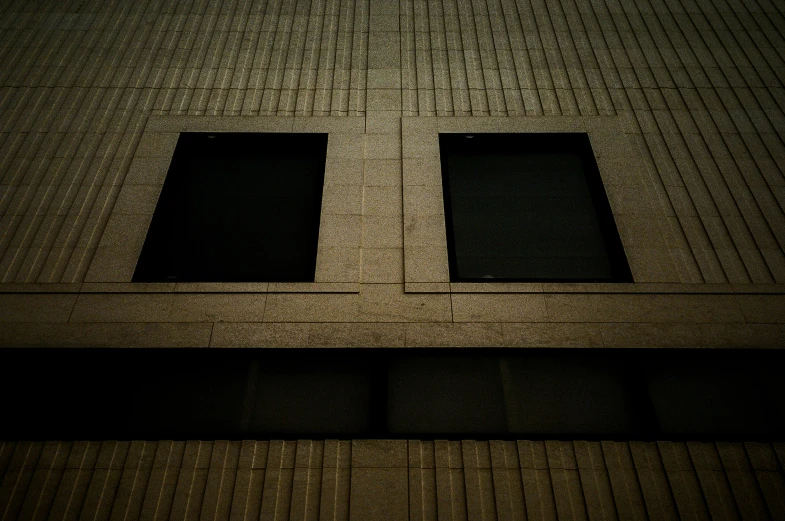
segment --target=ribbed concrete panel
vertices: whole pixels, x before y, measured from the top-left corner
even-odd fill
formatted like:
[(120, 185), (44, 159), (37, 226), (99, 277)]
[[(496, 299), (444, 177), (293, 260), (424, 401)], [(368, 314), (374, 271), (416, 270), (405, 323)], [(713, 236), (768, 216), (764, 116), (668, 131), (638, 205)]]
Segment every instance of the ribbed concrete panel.
[(366, 0), (291, 1), (287, 0), (254, 1), (238, 0), (213, 5), (208, 2), (151, 1), (136, 3), (114, 1), (64, 2), (52, 5), (5, 1), (0, 9), (2, 35), (0, 82), (0, 282), (54, 282), (83, 280), (103, 232), (149, 114), (194, 115), (363, 115), (365, 111), (365, 79), (369, 6)]
[(66, 1), (55, 4), (5, 0), (0, 7), (0, 280), (4, 282), (83, 282), (149, 115), (292, 116), (571, 116), (626, 115), (661, 208), (670, 216), (666, 242), (682, 282), (739, 283), (785, 283), (785, 58), (785, 14), (780, 3), (735, 1), (590, 0), (234, 0), (223, 2), (156, 0), (130, 3), (117, 0)]
[(404, 0), (401, 9), (402, 84), (405, 115), (475, 116), (492, 115), (598, 115), (630, 114), (642, 153), (649, 159), (649, 171), (666, 211), (671, 215), (670, 242), (684, 282), (764, 283), (785, 281), (783, 192), (785, 165), (783, 94), (783, 14), (772, 4), (727, 3), (635, 2), (601, 1), (549, 2), (541, 0), (435, 1)]
[(270, 519), (339, 520), (354, 519), (470, 520), (597, 519), (781, 519), (784, 476), (779, 443), (522, 441), (420, 441), (416, 440), (288, 441), (260, 441), (0, 442), (0, 515), (4, 520), (61, 519), (214, 519), (251, 520)]

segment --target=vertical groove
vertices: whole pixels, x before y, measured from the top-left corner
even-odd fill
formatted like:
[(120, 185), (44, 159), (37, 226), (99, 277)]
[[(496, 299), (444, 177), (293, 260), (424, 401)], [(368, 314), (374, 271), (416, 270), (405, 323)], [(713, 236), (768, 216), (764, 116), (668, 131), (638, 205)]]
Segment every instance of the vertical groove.
[[(453, 102), (455, 104), (456, 95), (459, 101), (460, 110), (454, 109), (456, 116), (467, 116), (472, 115), (472, 106), (468, 81), (463, 33), (461, 28), (459, 3), (466, 0), (448, 0), (449, 10), (445, 9), (446, 20), (445, 25), (447, 37), (448, 61), (451, 71)], [(450, 53), (450, 31), (453, 35), (453, 49)]]
[[(731, 184), (725, 175), (721, 175), (719, 179), (723, 180), (715, 185), (721, 186), (726, 191), (728, 196), (732, 197), (738, 209), (734, 208), (735, 211), (741, 211), (747, 223), (753, 222), (759, 219), (761, 208), (757, 202), (750, 206), (742, 203), (740, 205), (739, 197), (743, 195), (753, 195), (753, 199), (756, 199), (750, 189), (750, 185), (743, 175), (738, 176), (741, 183), (741, 187), (734, 184), (735, 191), (730, 189)], [(697, 30), (695, 26), (691, 24), (691, 27), (688, 27), (689, 33), (695, 35), (703, 40), (701, 31)], [(732, 110), (738, 110), (730, 108), (724, 98), (724, 96), (720, 96), (723, 106), (728, 112), (732, 116), (733, 114)], [(729, 95), (734, 102), (738, 104), (738, 98), (732, 89), (728, 89)], [(737, 132), (741, 130), (735, 120), (731, 117), (733, 129)], [(761, 220), (767, 228), (769, 233), (773, 232), (765, 218)], [(753, 237), (760, 246), (761, 243), (761, 237), (755, 238), (753, 233)], [(785, 243), (785, 238), (779, 238), (780, 245)], [(684, 31), (679, 25), (679, 29), (683, 36), (686, 35)], [(715, 162), (712, 166), (714, 170), (718, 169)], [(684, 37), (690, 43), (693, 38)], [(715, 201), (719, 199), (716, 195), (712, 194)], [(727, 83), (724, 73), (720, 72), (724, 78), (726, 85)], [(695, 50), (691, 42), (689, 48)], [(714, 187), (715, 182), (708, 185)], [(781, 211), (778, 217), (782, 218)], [(771, 278), (770, 271), (767, 275)], [(740, 168), (739, 173), (744, 172)], [(723, 71), (719, 67), (718, 71)], [(780, 254), (783, 252), (780, 248)], [(771, 220), (772, 216), (768, 218)], [(766, 280), (768, 283), (770, 280)]]
[(657, 442), (658, 447), (669, 483), (671, 487), (679, 514), (682, 518), (695, 519), (709, 519), (708, 507), (699, 484), (697, 474), (683, 442)]
[(620, 519), (647, 519), (639, 478), (633, 463), (629, 447), (626, 442), (601, 442), (601, 450), (607, 469), (613, 495), (618, 514)]
[[(776, 450), (770, 443), (642, 442), (517, 441), (444, 441), (428, 442), (408, 441), (408, 513), (413, 521), (488, 519), (506, 521), (553, 519), (640, 519), (663, 520), (688, 519), (781, 519), (785, 478)], [(0, 445), (0, 467), (5, 467), (0, 484), (0, 519), (124, 520), (157, 521), (166, 519), (239, 520), (277, 519), (304, 520), (346, 520), (350, 519), (351, 441), (275, 441), (267, 442), (73, 442), (23, 442)]]
[[(524, 6), (521, 5), (524, 0), (514, 0), (515, 4), (517, 18), (519, 22), (521, 31), (519, 45), (525, 53), (521, 53), (523, 60), (523, 71), (526, 89), (522, 93), (526, 115), (544, 115), (545, 113), (539, 86), (532, 63), (532, 50), (537, 50), (531, 48), (529, 38), (533, 40), (536, 27), (531, 9), (531, 5), (527, 2), (528, 12), (524, 13), (528, 16), (522, 16)], [(518, 73), (519, 81), (521, 72), (519, 68)]]
[[(444, 5), (445, 0), (439, 0), (438, 7), (438, 12), (439, 16), (437, 25), (444, 30), (439, 35), (444, 37), (443, 45), (440, 45), (438, 54), (441, 67), (438, 75), (439, 81), (435, 81), (435, 102), (437, 106), (437, 116), (450, 116), (455, 115), (455, 104), (452, 85), (452, 73), (450, 69), (449, 53), (450, 47), (447, 34), (447, 20)], [(441, 97), (443, 102), (440, 114), (439, 99)], [(431, 41), (433, 46), (433, 37), (431, 33)]]
[(660, 452), (655, 442), (630, 442), (631, 452), (638, 477), (640, 481), (642, 492), (649, 518), (653, 520), (676, 520), (680, 518), (676, 509), (674, 496), (665, 472)]
[(120, 474), (125, 462), (128, 449), (128, 442), (102, 442), (94, 466), (90, 481), (80, 509), (79, 516), (80, 521), (108, 519), (116, 497), (120, 479)]
[[(696, 260), (701, 268), (705, 282), (727, 282), (727, 276), (707, 229), (704, 219), (694, 203), (694, 196), (705, 196), (710, 203), (711, 210), (716, 212), (716, 200), (711, 196), (709, 186), (697, 165), (694, 157), (681, 132), (674, 128), (676, 123), (671, 124), (670, 132), (664, 132), (662, 127), (664, 123), (654, 117), (654, 112), (634, 111), (639, 125), (645, 134), (648, 128), (661, 136), (667, 144), (665, 148), (670, 156), (669, 160), (675, 164), (679, 174), (679, 180), (688, 190), (687, 195), (690, 200), (691, 209), (698, 217), (698, 228), (692, 231), (699, 234), (691, 239), (688, 233), (688, 228), (684, 230), (694, 252), (698, 249), (706, 255), (704, 262), (710, 266), (701, 266), (701, 258), (696, 256)], [(695, 241), (705, 242), (703, 248), (696, 248)], [(606, 6), (603, 13), (612, 19), (611, 15)], [(674, 121), (669, 112), (665, 114), (671, 118), (663, 121), (668, 122)], [(673, 154), (674, 150), (682, 152), (681, 156)], [(679, 162), (679, 157), (686, 158), (683, 162)]]
[(742, 444), (736, 443), (719, 442), (715, 443), (722, 465), (723, 472), (727, 477), (734, 498), (743, 519), (752, 519), (767, 520), (771, 519), (770, 515)]
[(764, 499), (772, 519), (776, 520), (781, 519), (785, 516), (785, 477), (782, 473), (782, 468), (776, 460), (772, 450), (767, 454), (760, 454), (764, 451), (758, 451), (757, 457), (753, 458), (751, 451), (752, 446), (757, 445), (759, 450), (764, 443), (744, 443), (743, 448), (747, 460), (751, 467), (759, 489)]
[[(93, 207), (98, 196), (104, 180), (101, 175), (108, 170), (109, 164), (104, 164), (106, 157), (113, 158), (114, 156), (110, 154), (115, 144), (111, 142), (110, 136), (110, 144), (105, 155), (101, 156), (98, 168), (95, 168), (95, 162), (98, 150), (94, 151), (93, 155), (88, 155), (79, 167), (79, 171), (89, 170), (87, 171), (79, 186), (79, 190), (83, 191), (86, 185), (87, 193), (78, 214), (82, 214), (85, 209)], [(77, 197), (76, 188), (69, 187), (68, 193), (63, 199), (57, 213), (63, 213), (68, 206), (68, 214), (73, 214), (73, 206)], [(86, 133), (100, 116), (100, 110), (90, 110), (91, 114), (82, 121)], [(35, 271), (29, 272), (24, 278), (25, 283), (38, 281), (45, 265), (40, 264)], [(53, 226), (47, 232), (46, 243), (50, 245), (61, 232), (61, 226)], [(31, 268), (35, 268), (38, 260), (43, 255), (45, 259), (49, 254), (48, 248), (40, 248), (33, 260)], [(109, 107), (111, 111), (115, 111), (120, 99), (111, 99)], [(130, 26), (135, 27), (139, 22), (141, 11), (132, 20)], [(107, 95), (106, 90), (97, 103), (104, 103)], [(92, 179), (86, 177), (90, 170), (97, 170)], [(106, 140), (106, 136), (112, 134), (103, 134), (102, 142)], [(117, 30), (118, 36), (121, 32)], [(62, 257), (58, 256), (58, 261)]]
[(43, 443), (37, 442), (19, 442), (0, 486), (0, 521), (10, 521), (16, 519), (33, 476), (33, 470), (37, 465), (42, 453)]
[(707, 442), (688, 442), (687, 447), (690, 459), (697, 475), (699, 483), (705, 499), (709, 513), (712, 519), (741, 519), (739, 511), (730, 489), (727, 477), (722, 470), (721, 464), (713, 443)]

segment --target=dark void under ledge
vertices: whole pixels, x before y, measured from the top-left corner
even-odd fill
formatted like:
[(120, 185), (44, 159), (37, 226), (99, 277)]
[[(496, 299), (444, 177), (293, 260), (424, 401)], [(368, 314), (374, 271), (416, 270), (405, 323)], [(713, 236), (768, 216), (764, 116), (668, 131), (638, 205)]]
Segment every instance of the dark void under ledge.
[(785, 434), (785, 382), (785, 353), (779, 351), (635, 350), (612, 351), (604, 350), (435, 350), (270, 350), (259, 351), (239, 350), (0, 350), (0, 396), (3, 402), (3, 439), (221, 439), (284, 438), (559, 439), (711, 439), (782, 439)]

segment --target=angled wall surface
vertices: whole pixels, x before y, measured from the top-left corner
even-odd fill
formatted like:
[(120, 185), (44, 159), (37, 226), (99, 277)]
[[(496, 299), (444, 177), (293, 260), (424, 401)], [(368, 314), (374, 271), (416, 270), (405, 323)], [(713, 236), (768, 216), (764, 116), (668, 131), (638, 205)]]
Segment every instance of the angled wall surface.
[(140, 519), (204, 519), (414, 520), (639, 519), (783, 519), (782, 444), (756, 443), (591, 442), (359, 441), (298, 441), (258, 442), (25, 442), (0, 444), (0, 470), (5, 472), (3, 484), (14, 482), (18, 488), (0, 504), (6, 519), (35, 519), (51, 513), (55, 518)]
[[(48, 4), (2, 2), (2, 71), (0, 75), (0, 267), (3, 345), (195, 345), (558, 346), (776, 346), (782, 343), (785, 270), (785, 128), (783, 11), (771, 2), (465, 1), (303, 1), (155, 2), (140, 3), (101, 1)], [(330, 134), (315, 285), (129, 284), (178, 135), (183, 131), (325, 132)], [(438, 132), (564, 132), (588, 132), (633, 276), (634, 284), (449, 284), (438, 160)]]
[[(0, 345), (10, 347), (631, 347), (782, 348), (785, 340), (785, 6), (769, 0), (242, 0), (45, 1), (0, 0)], [(281, 464), (257, 466), (246, 445), (215, 445), (203, 457), (200, 445), (5, 443), (0, 447), (0, 518), (32, 519), (48, 511), (153, 518), (204, 516), (211, 504), (220, 518), (351, 518), (474, 519), (690, 517), (783, 518), (783, 451), (779, 445), (594, 444), (547, 445), (402, 442), (385, 447), (355, 442), (345, 445), (269, 442)], [(437, 134), (449, 132), (587, 132), (633, 277), (633, 283), (450, 283)], [(132, 275), (180, 132), (316, 132), (329, 134), (315, 283), (131, 283)], [(362, 503), (385, 491), (391, 503)], [(382, 462), (364, 465), (364, 450)]]

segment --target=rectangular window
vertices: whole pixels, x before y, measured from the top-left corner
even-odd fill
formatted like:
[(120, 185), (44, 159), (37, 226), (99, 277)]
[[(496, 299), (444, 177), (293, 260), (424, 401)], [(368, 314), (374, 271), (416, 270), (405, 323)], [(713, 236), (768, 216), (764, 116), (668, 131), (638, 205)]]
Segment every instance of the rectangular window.
[(554, 133), (550, 134), (439, 134), (450, 272), (452, 282), (512, 281), (597, 282), (631, 282), (632, 278), (587, 135), (579, 133)]
[(188, 281), (195, 282), (314, 282), (322, 194), (327, 147), (327, 134), (256, 133), (181, 133), (133, 278), (134, 282)]

